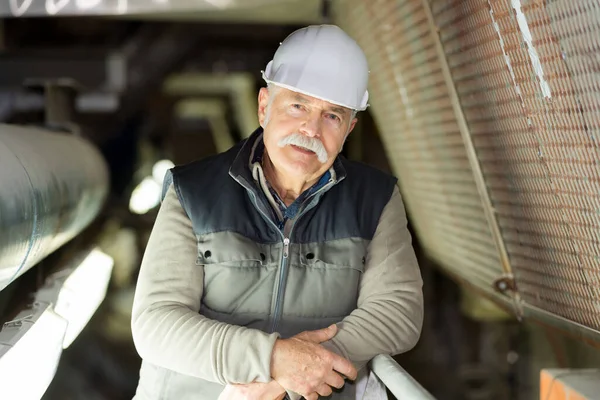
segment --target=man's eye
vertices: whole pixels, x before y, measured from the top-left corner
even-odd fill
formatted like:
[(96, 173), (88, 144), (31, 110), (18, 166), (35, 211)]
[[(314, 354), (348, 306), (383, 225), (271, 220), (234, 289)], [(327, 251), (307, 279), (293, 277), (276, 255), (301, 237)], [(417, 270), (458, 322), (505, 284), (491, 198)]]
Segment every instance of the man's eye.
[(340, 119), (337, 115), (333, 114), (327, 114), (327, 118), (337, 122), (338, 121), (340, 121)]
[(292, 107), (296, 109), (301, 110), (303, 109), (303, 106), (300, 104), (292, 104)]

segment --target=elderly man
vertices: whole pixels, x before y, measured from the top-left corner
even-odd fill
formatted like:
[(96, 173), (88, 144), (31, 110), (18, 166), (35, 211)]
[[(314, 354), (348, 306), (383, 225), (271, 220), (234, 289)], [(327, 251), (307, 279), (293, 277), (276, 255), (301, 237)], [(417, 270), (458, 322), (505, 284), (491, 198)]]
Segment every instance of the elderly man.
[(137, 400), (236, 399), (268, 400), (304, 397), (309, 400), (331, 395), (331, 399), (386, 398), (376, 378), (370, 375), (365, 364), (377, 354), (396, 354), (412, 349), (419, 337), (423, 318), (422, 281), (409, 234), (403, 204), (394, 178), (372, 168), (343, 159), (339, 154), (356, 121), (355, 112), (367, 108), (367, 60), (359, 46), (336, 25), (309, 26), (292, 33), (280, 46), (263, 74), (269, 88), (261, 88), (258, 98), (259, 128), (251, 137), (223, 154), (171, 169), (165, 180), (163, 199), (142, 263), (133, 308), (132, 326), (135, 345), (143, 360), (136, 396)]

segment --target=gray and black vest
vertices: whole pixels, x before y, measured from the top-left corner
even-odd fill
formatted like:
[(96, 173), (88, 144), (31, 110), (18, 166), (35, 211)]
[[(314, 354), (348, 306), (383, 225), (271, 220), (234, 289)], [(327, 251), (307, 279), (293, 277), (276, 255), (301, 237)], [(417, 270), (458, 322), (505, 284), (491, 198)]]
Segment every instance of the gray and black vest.
[(200, 313), (210, 319), (270, 332), (278, 332), (285, 338), (306, 330), (319, 329), (340, 321), (357, 307), (359, 281), (364, 268), (368, 246), (376, 230), (381, 213), (391, 197), (397, 179), (376, 169), (338, 157), (334, 164), (335, 178), (305, 201), (297, 216), (283, 231), (279, 229), (275, 214), (261, 189), (252, 177), (249, 165), (253, 143), (262, 139), (262, 129), (258, 129), (251, 137), (224, 153), (172, 169), (165, 180), (164, 189), (168, 188), (172, 182), (183, 208), (192, 222), (198, 245), (197, 264), (204, 267), (204, 288)]

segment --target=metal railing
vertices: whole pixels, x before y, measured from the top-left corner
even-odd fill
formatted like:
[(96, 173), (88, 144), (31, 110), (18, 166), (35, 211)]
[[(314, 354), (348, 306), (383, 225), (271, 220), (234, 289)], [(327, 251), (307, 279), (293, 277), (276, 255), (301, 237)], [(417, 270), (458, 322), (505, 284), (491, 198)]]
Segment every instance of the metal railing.
[(377, 355), (370, 363), (371, 370), (384, 384), (397, 399), (418, 400), (424, 399), (429, 400), (436, 399), (424, 388), (389, 355)]

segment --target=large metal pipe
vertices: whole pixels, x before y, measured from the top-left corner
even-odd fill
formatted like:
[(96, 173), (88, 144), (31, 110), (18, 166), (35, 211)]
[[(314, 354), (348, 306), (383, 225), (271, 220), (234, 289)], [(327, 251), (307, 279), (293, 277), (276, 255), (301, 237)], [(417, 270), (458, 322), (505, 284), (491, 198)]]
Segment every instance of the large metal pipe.
[(92, 144), (77, 136), (46, 131), (41, 129), (0, 124), (0, 291), (19, 276), (52, 252), (67, 242), (89, 225), (99, 213), (108, 192), (108, 169), (102, 156)]

